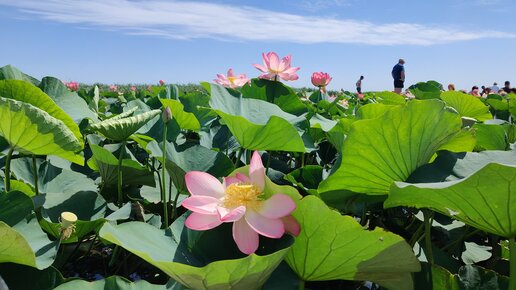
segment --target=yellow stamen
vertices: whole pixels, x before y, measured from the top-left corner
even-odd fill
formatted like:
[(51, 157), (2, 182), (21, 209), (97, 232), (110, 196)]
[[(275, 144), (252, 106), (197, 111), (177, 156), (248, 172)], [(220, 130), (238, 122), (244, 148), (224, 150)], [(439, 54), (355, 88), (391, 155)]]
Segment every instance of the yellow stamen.
[(231, 84), (234, 84), (234, 81), (238, 78), (234, 77), (228, 77), (228, 81), (229, 80)]
[(261, 206), (262, 200), (259, 198), (262, 193), (261, 189), (254, 184), (244, 183), (233, 183), (226, 188), (226, 194), (224, 200), (224, 207), (231, 209), (235, 208), (239, 206), (244, 206), (251, 209), (256, 210)]

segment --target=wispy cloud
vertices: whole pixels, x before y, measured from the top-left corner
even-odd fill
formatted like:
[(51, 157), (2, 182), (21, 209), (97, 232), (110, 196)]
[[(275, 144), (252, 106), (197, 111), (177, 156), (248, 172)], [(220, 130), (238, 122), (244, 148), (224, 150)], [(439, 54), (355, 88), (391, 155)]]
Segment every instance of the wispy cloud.
[(233, 41), (277, 41), (297, 43), (353, 43), (373, 45), (428, 45), (488, 38), (515, 37), (515, 34), (493, 31), (463, 31), (447, 27), (429, 26), (420, 24), (404, 23), (377, 24), (360, 20), (314, 17), (278, 12), (247, 6), (240, 7), (202, 2), (156, 0), (152, 1), (126, 0), (52, 0), (48, 1), (32, 0), (0, 0), (0, 5), (15, 7), (22, 13), (32, 14), (46, 20), (79, 25), (119, 30), (129, 34), (146, 35), (177, 39), (189, 39), (208, 38)]
[(303, 0), (296, 3), (299, 5), (304, 9), (306, 10), (317, 11), (333, 7), (349, 6), (351, 5), (350, 0)]

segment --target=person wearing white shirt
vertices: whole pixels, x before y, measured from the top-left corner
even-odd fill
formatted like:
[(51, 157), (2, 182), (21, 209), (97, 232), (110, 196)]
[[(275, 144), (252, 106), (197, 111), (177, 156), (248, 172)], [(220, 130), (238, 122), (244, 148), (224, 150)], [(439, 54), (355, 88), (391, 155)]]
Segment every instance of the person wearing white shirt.
[(498, 87), (496, 82), (494, 82), (492, 87), (491, 88), (491, 93), (497, 94), (499, 90), (499, 87)]

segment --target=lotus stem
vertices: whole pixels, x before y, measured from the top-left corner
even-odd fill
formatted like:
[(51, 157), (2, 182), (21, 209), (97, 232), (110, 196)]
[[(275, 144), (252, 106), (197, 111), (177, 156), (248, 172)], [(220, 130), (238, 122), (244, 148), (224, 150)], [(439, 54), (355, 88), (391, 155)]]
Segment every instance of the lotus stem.
[(14, 151), (14, 148), (10, 148), (8, 152), (6, 157), (5, 172), (5, 188), (6, 192), (9, 192), (10, 190), (10, 168), (11, 158)]
[(432, 265), (434, 264), (434, 260), (432, 247), (431, 234), (431, 230), (432, 224), (433, 214), (430, 210), (426, 209), (423, 209), (424, 220), (425, 228), (425, 242), (426, 254), (428, 262)]
[(122, 184), (122, 161), (124, 156), (126, 143), (126, 140), (123, 140), (120, 149), (118, 164), (118, 178), (117, 182), (118, 194), (118, 198), (117, 202), (119, 207), (121, 207), (123, 203)]
[(516, 237), (512, 236), (509, 240), (510, 261), (510, 267), (509, 286), (508, 290), (516, 290)]
[(180, 194), (179, 190), (178, 190), (174, 199), (172, 210), (171, 217), (172, 215), (172, 220), (175, 220), (177, 212), (177, 202)]
[(167, 125), (168, 124), (164, 123), (163, 134), (162, 156), (162, 165), (161, 184), (162, 182), (161, 191), (161, 197), (163, 205), (163, 218), (165, 226), (165, 228), (168, 228), (169, 226), (168, 204), (166, 194), (166, 182), (165, 184), (166, 177), (165, 170), (166, 170), (165, 166), (166, 162), (166, 147), (167, 143), (166, 139), (167, 135)]
[(301, 279), (300, 278), (299, 283), (298, 289), (300, 290), (304, 290), (305, 288), (305, 281)]
[(32, 165), (33, 169), (34, 183), (35, 194), (38, 195), (39, 195), (38, 182), (38, 171), (37, 167), (36, 158), (34, 154), (32, 156)]
[(267, 175), (269, 170), (271, 158), (271, 152), (268, 152), (268, 156), (267, 161), (265, 174), (266, 173)]
[(236, 161), (234, 165), (236, 167), (237, 167), (242, 155), (245, 150), (245, 149), (241, 147), (239, 150)]

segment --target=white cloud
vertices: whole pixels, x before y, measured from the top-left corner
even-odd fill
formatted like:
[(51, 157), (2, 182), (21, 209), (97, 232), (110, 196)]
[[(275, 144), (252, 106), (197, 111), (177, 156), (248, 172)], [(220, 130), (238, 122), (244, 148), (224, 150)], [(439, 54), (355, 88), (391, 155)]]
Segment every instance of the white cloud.
[(377, 24), (369, 22), (349, 19), (327, 18), (298, 15), (245, 6), (234, 6), (202, 2), (157, 0), (151, 1), (127, 0), (51, 0), (47, 1), (33, 0), (0, 0), (0, 5), (15, 7), (21, 12), (35, 15), (47, 20), (78, 25), (120, 30), (128, 34), (145, 35), (177, 39), (185, 39), (208, 38), (233, 41), (276, 41), (296, 43), (353, 43), (373, 45), (428, 45), (488, 38), (515, 37), (514, 34), (492, 31), (477, 31), (471, 32), (443, 27), (406, 23)]

